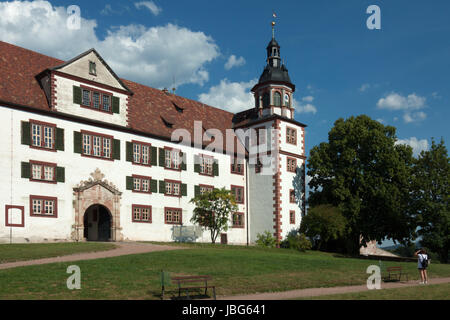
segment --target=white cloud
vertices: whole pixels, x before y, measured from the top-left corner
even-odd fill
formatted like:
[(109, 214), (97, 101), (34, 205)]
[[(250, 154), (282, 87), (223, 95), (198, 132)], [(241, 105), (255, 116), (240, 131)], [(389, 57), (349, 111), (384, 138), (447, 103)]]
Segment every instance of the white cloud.
[(237, 67), (245, 65), (246, 61), (245, 60), (242, 56), (238, 58), (237, 59), (235, 55), (231, 55), (224, 66), (226, 70), (229, 70), (234, 67)]
[(314, 114), (318, 111), (317, 110), (316, 106), (312, 104), (314, 97), (312, 96), (306, 96), (301, 99), (301, 102), (297, 101), (294, 97), (293, 104), (294, 108), (297, 113), (310, 113)]
[(426, 99), (427, 98), (418, 96), (414, 93), (409, 95), (406, 97), (403, 96), (394, 92), (379, 100), (376, 106), (380, 109), (397, 110), (413, 110), (420, 109), (425, 107)]
[(416, 111), (421, 109), (426, 108), (426, 98), (417, 95), (413, 93), (405, 97), (399, 94), (393, 92), (383, 98), (379, 99), (377, 106), (378, 109), (384, 109), (392, 111), (404, 111), (403, 117), (404, 123), (409, 123), (416, 122), (424, 120), (427, 116), (425, 112), (421, 111)]
[(411, 146), (413, 150), (413, 155), (417, 157), (420, 153), (422, 151), (427, 151), (428, 149), (428, 141), (425, 139), (419, 140), (415, 137), (411, 137), (410, 139), (400, 139), (395, 142), (395, 144), (403, 144)]
[[(203, 85), (210, 78), (205, 65), (219, 56), (219, 50), (213, 39), (202, 32), (196, 32), (176, 25), (170, 24), (148, 28), (140, 25), (121, 26), (117, 28), (110, 28), (105, 39), (101, 41), (97, 36), (95, 30), (97, 26), (96, 20), (81, 19), (81, 28), (77, 30), (69, 30), (66, 25), (68, 15), (65, 7), (53, 7), (48, 1), (0, 2), (0, 40), (4, 41), (64, 60), (68, 60), (93, 47), (98, 51), (116, 73), (121, 77), (158, 88), (171, 86), (175, 76), (178, 86), (188, 83)], [(181, 55), (180, 52), (195, 52), (196, 54)]]
[(407, 112), (403, 115), (403, 119), (405, 123), (418, 122), (423, 120), (426, 119), (427, 115), (423, 112), (422, 111), (418, 112)]
[(138, 9), (142, 8), (142, 7), (146, 8), (151, 11), (152, 14), (156, 16), (160, 14), (162, 10), (161, 8), (156, 5), (153, 1), (143, 1), (135, 3), (135, 7)]
[(221, 81), (219, 85), (211, 87), (207, 93), (200, 94), (198, 98), (200, 102), (220, 108), (228, 111), (234, 113), (240, 112), (248, 109), (254, 107), (255, 103), (253, 94), (249, 91), (257, 82), (256, 78), (247, 82), (229, 82), (226, 78)]
[(360, 92), (364, 92), (370, 88), (371, 86), (372, 85), (366, 83), (362, 85), (359, 89)]

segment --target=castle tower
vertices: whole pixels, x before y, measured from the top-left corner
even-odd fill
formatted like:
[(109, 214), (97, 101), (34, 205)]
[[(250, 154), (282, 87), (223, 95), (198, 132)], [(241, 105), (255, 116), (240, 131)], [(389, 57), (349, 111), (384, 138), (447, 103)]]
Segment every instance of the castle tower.
[(279, 244), (291, 231), (299, 229), (301, 220), (305, 213), (305, 155), (304, 132), (305, 125), (294, 119), (293, 94), (295, 90), (295, 86), (291, 81), (286, 67), (282, 62), (279, 45), (275, 38), (274, 31), (275, 23), (272, 23), (272, 38), (267, 47), (267, 63), (260, 77), (259, 81), (252, 89), (255, 99), (255, 107), (237, 114), (234, 129), (250, 130), (252, 137), (248, 146), (249, 156), (248, 174), (250, 213), (250, 242), (256, 241), (257, 235), (269, 231), (276, 239)]

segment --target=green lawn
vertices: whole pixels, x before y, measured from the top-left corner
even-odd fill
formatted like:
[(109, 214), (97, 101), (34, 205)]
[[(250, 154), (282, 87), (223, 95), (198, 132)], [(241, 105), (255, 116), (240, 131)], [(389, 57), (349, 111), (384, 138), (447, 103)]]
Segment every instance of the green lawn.
[(450, 300), (450, 282), (445, 284), (429, 285), (425, 285), (403, 288), (389, 289), (373, 290), (356, 293), (340, 294), (306, 298), (302, 300)]
[(49, 243), (19, 244), (0, 244), (0, 263), (46, 258), (81, 253), (110, 250), (116, 247), (113, 243), (108, 243), (79, 242), (81, 243)]
[[(34, 266), (22, 267), (12, 269), (0, 270), (0, 299), (158, 299), (161, 289), (159, 280), (161, 270), (169, 271), (173, 274), (198, 275), (207, 274), (213, 277), (217, 295), (225, 295), (288, 290), (305, 288), (363, 284), (369, 275), (365, 273), (368, 266), (378, 262), (359, 259), (342, 258), (332, 254), (312, 251), (302, 253), (287, 249), (268, 249), (253, 247), (210, 245), (191, 246), (189, 250), (164, 251), (102, 259)], [(69, 276), (66, 272), (68, 265), (77, 264), (81, 270), (81, 290), (67, 290), (66, 281)], [(429, 270), (431, 277), (450, 277), (450, 265), (434, 264)], [(410, 273), (410, 279), (419, 278), (415, 263), (397, 263), (386, 262), (386, 266), (401, 265)]]

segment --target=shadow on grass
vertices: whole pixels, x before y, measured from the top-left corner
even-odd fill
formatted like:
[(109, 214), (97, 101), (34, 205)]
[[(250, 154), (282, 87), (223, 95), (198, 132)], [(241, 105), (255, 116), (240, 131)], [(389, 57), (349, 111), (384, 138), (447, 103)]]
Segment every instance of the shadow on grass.
[(199, 290), (193, 291), (188, 294), (184, 293), (179, 294), (178, 290), (173, 290), (167, 291), (167, 289), (164, 293), (164, 299), (162, 296), (162, 292), (160, 291), (147, 291), (147, 295), (148, 294), (154, 298), (161, 300), (183, 300), (204, 299), (213, 299), (213, 297), (208, 294), (203, 294), (205, 293), (199, 291), (205, 291), (203, 290)]

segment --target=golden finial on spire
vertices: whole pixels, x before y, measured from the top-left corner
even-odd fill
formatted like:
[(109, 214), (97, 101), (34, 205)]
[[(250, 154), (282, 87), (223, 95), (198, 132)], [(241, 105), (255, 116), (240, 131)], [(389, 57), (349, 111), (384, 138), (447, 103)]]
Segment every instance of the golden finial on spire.
[[(271, 24), (272, 26), (272, 36), (273, 40), (275, 38), (274, 33), (274, 28), (276, 24), (274, 19)], [(275, 12), (273, 10), (273, 18), (275, 19), (277, 16)]]

